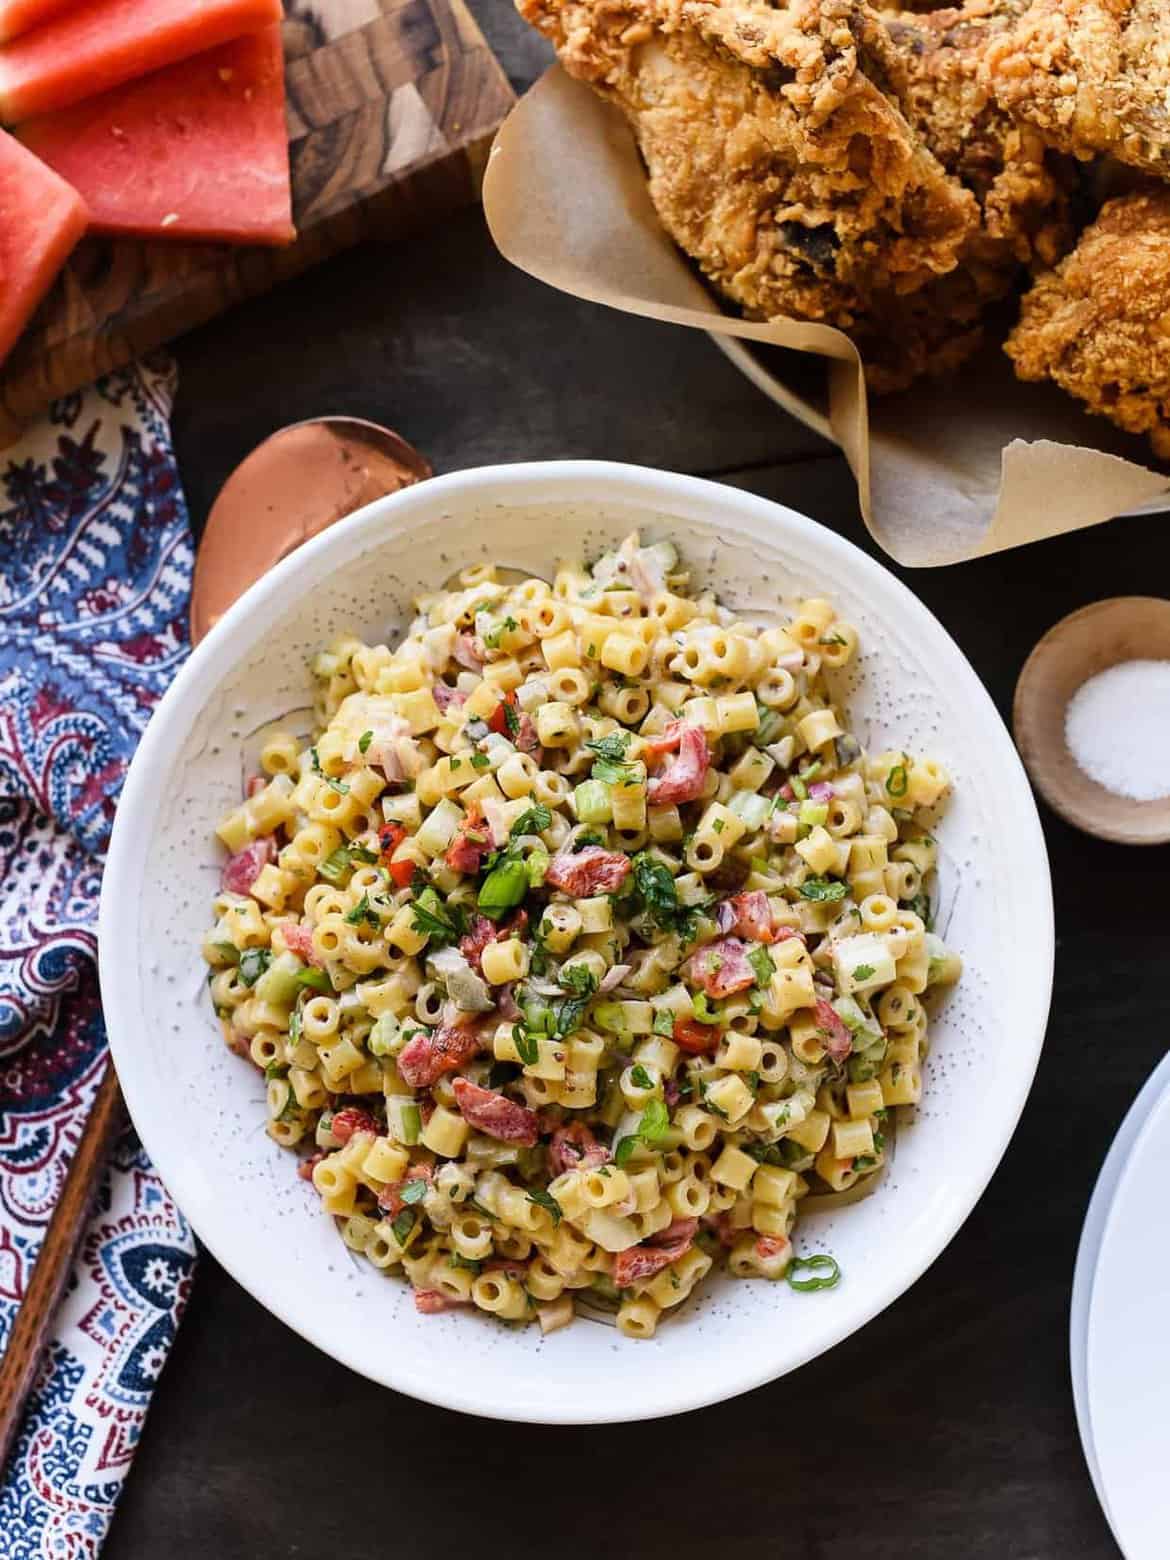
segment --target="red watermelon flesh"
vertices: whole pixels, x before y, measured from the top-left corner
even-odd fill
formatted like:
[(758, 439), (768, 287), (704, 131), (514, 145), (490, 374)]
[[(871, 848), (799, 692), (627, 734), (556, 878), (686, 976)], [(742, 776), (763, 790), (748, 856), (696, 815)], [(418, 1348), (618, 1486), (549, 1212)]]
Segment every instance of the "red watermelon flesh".
[(281, 0), (86, 0), (0, 48), (0, 120), (13, 123), (52, 112), (281, 20)]
[(282, 245), (293, 239), (280, 27), (272, 26), (55, 114), (24, 124), (18, 132), (25, 145), (79, 191), (89, 207), (92, 230), (105, 233)]
[(10, 136), (0, 130), (0, 362), (6, 356), (87, 227), (87, 209), (78, 193)]
[(0, 42), (5, 42), (40, 25), (58, 14), (79, 4), (81, 0), (0, 0)]

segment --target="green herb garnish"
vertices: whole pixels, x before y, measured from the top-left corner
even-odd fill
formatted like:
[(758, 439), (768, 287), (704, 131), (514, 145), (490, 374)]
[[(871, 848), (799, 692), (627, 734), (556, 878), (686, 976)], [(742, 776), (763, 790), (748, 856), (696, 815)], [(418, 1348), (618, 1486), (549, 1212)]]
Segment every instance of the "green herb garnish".
[(423, 1179), (416, 1179), (404, 1183), (399, 1190), (399, 1196), (404, 1204), (411, 1205), (419, 1203), (426, 1195), (428, 1188), (428, 1182)]
[(655, 1087), (654, 1081), (643, 1065), (637, 1063), (631, 1070), (631, 1080), (635, 1087), (641, 1089), (649, 1091)]
[(369, 748), (373, 738), (373, 734), (372, 730), (366, 730), (359, 739), (358, 744), (358, 748), (361, 754), (365, 755)]

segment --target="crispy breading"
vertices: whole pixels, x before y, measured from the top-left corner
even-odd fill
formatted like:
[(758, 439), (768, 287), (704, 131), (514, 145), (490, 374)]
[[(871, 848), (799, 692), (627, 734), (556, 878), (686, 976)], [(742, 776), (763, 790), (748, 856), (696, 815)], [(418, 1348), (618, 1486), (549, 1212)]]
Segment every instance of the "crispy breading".
[(1023, 299), (1020, 320), (1004, 345), (1020, 379), (1035, 381), (1050, 378), (1091, 410), (1130, 432), (1148, 435), (1156, 454), (1170, 461), (1170, 190), (1161, 188), (1122, 196), (1106, 203), (1073, 252), (1052, 271), (1040, 277)]
[(1016, 22), (1024, 0), (969, 0), (965, 5), (924, 13), (884, 12), (880, 20), (892, 46), (883, 51), (887, 89), (896, 95), (908, 119), (943, 166), (977, 196), (983, 226), (968, 246), (967, 258), (999, 274), (993, 288), (999, 295), (1009, 290), (1016, 266), (1053, 265), (1070, 247), (1075, 233), (1069, 203), (1078, 183), (1075, 163), (1047, 149), (1038, 130), (1018, 123), (993, 99), (981, 67), (987, 49)]
[(855, 0), (796, 0), (780, 9), (758, 4), (712, 4), (701, 0), (517, 0), (522, 15), (552, 38), (564, 67), (621, 107), (633, 127), (648, 172), (651, 197), (664, 226), (716, 286), (753, 318), (792, 316), (848, 327), (871, 310), (877, 296), (912, 292), (951, 270), (978, 221), (976, 202), (924, 147), (895, 105), (865, 76), (858, 39), (863, 6)]
[(1165, 0), (1033, 0), (1016, 24), (987, 45), (983, 66), (987, 82), (1000, 104), (1021, 122), (1034, 126), (1052, 146), (1085, 159), (1103, 153), (1166, 178), (1170, 176), (1170, 7)]

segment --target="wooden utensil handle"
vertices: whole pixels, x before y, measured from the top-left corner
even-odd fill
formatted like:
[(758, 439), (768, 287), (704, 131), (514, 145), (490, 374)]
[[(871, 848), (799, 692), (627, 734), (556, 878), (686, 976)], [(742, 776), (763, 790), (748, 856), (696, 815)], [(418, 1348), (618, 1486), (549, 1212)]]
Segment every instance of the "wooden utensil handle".
[(0, 1364), (0, 1471), (6, 1461), (54, 1319), (95, 1196), (108, 1151), (126, 1118), (113, 1062), (109, 1060), (74, 1156)]

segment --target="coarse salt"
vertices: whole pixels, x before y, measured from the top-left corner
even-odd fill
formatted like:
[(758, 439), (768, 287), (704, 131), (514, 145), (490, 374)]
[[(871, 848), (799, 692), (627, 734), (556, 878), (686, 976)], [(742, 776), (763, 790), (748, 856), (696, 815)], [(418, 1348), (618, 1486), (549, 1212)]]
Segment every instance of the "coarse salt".
[(1170, 660), (1136, 659), (1116, 664), (1088, 679), (1075, 693), (1067, 706), (1065, 726), (1066, 743), (1075, 761), (1088, 776), (1113, 793), (1143, 802), (1170, 796)]

